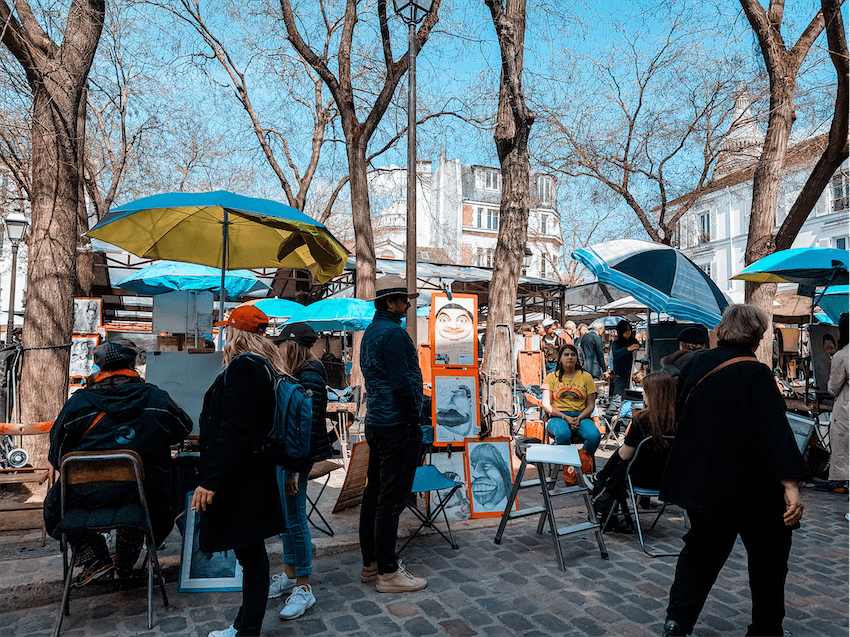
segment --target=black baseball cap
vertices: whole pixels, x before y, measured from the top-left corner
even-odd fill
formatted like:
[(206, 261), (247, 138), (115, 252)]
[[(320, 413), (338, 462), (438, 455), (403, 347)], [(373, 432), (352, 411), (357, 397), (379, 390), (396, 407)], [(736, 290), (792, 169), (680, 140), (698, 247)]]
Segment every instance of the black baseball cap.
[(281, 332), (277, 336), (273, 337), (273, 341), (277, 343), (289, 340), (293, 340), (298, 343), (307, 347), (312, 347), (318, 339), (318, 334), (307, 324), (303, 322), (299, 322), (282, 326)]

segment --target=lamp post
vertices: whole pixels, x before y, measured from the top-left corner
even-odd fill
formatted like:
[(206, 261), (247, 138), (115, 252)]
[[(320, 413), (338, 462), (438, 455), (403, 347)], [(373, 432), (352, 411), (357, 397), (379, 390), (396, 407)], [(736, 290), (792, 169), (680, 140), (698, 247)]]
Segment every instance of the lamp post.
[[(416, 293), (417, 285), (416, 214), (416, 175), (417, 171), (416, 160), (416, 60), (417, 50), (415, 26), (431, 12), (433, 0), (393, 0), (395, 11), (408, 26), (408, 132), (407, 167), (407, 204), (406, 277), (408, 294)], [(415, 301), (408, 310), (406, 316), (406, 329), (413, 342), (417, 344), (417, 309)]]
[(27, 220), (19, 210), (8, 215), (5, 221), (6, 229), (11, 245), (12, 252), (10, 290), (9, 311), (6, 338), (6, 344), (10, 345), (12, 341), (12, 334), (14, 327), (14, 307), (16, 282), (17, 254), (20, 243), (24, 237), (29, 224)]

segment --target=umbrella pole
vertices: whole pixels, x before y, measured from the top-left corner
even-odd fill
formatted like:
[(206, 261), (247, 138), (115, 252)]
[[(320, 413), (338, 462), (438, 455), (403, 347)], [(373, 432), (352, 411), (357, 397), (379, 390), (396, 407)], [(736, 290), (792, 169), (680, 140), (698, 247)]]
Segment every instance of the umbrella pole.
[[(223, 216), (222, 231), (223, 235), (221, 277), (219, 301), (219, 321), (224, 320), (224, 312), (226, 297), (225, 278), (226, 274), (227, 254), (229, 238), (228, 228), (229, 224), (227, 208), (223, 207)], [(220, 326), (217, 339), (217, 350), (223, 350), (223, 338), (224, 326)]]

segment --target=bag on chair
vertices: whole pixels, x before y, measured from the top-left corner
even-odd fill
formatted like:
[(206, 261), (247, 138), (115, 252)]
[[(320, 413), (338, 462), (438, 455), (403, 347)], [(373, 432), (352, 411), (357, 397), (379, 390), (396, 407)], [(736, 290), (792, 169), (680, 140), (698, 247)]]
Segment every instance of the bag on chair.
[[(581, 470), (583, 474), (593, 473), (594, 463), (592, 455), (582, 449), (578, 451), (581, 462)], [(573, 466), (563, 466), (563, 475), (566, 486), (574, 486), (578, 485), (578, 479)]]

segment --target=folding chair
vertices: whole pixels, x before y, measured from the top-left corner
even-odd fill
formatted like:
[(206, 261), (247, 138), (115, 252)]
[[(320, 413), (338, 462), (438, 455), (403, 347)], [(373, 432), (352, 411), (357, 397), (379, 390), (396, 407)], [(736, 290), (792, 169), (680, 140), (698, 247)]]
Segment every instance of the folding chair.
[[(61, 519), (56, 531), (61, 534), (61, 548), (63, 559), (64, 585), (62, 599), (53, 635), (58, 637), (64, 616), (69, 615), (69, 597), (77, 549), (72, 547), (69, 562), (67, 534), (87, 531), (106, 532), (118, 528), (134, 528), (144, 531), (147, 550), (144, 563), (147, 573), (148, 630), (153, 628), (153, 613), (152, 606), (154, 573), (161, 591), (164, 607), (168, 606), (164, 580), (156, 552), (154, 537), (143, 486), (143, 465), (140, 457), (135, 451), (103, 451), (71, 452), (63, 457), (60, 466)], [(94, 509), (86, 508), (66, 508), (66, 503), (75, 488), (86, 487), (104, 488), (122, 482), (136, 482), (139, 501), (134, 503), (124, 498), (108, 506)]]
[[(309, 490), (306, 496), (309, 507), (307, 514), (307, 519), (311, 526), (323, 533), (329, 536), (333, 536), (334, 532), (329, 523), (317, 508), (323, 494), (329, 482), (331, 473), (343, 466), (336, 462), (326, 460), (315, 463), (311, 469), (308, 479), (318, 481), (323, 477), (326, 479), (321, 484), (320, 490), (315, 499), (310, 497)], [(312, 518), (314, 512), (322, 522), (315, 522)]]
[[(463, 486), (464, 482), (457, 482), (446, 477), (434, 465), (424, 465), (416, 468), (413, 486), (410, 492), (415, 495), (422, 493), (426, 494), (426, 507), (424, 513), (417, 505), (418, 498), (412, 498), (406, 503), (406, 507), (420, 520), (421, 524), (408, 538), (398, 551), (399, 556), (406, 547), (419, 533), (425, 527), (432, 528), (450, 544), (453, 549), (459, 548), (453, 537), (449, 521), (444, 509), (457, 490)], [(434, 524), (441, 513), (449, 536), (447, 536)], [(430, 492), (434, 492), (438, 503), (435, 508), (431, 509)], [(440, 491), (449, 490), (441, 496)]]
[[(659, 497), (659, 490), (650, 489), (634, 486), (631, 476), (632, 471), (638, 460), (643, 447), (651, 441), (651, 437), (646, 437), (638, 445), (633, 456), (629, 462), (626, 475), (626, 489), (634, 512), (635, 522), (641, 547), (644, 553), (651, 557), (679, 556), (680, 551), (673, 552), (651, 551), (647, 548), (640, 520), (639, 510), (637, 504), (637, 499), (641, 497)], [(602, 527), (606, 528), (611, 518), (619, 509), (628, 506), (619, 499), (611, 508)], [(662, 505), (649, 529), (650, 532), (654, 529), (661, 516), (666, 510), (668, 503), (662, 501)], [(673, 440), (674, 436), (663, 436), (670, 444)], [(684, 514), (686, 528), (689, 524), (686, 511)], [(624, 509), (624, 514), (628, 517), (630, 512)]]

